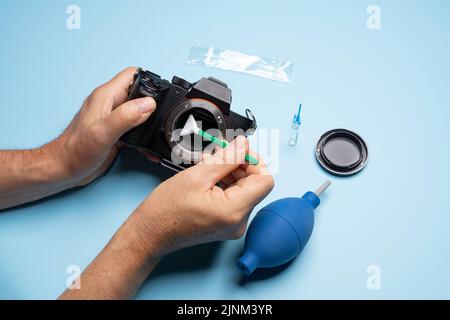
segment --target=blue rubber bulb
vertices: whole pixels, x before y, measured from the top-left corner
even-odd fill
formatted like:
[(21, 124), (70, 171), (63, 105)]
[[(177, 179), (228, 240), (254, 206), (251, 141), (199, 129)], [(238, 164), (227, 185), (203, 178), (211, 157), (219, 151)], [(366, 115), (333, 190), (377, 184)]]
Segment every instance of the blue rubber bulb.
[(314, 210), (319, 206), (320, 202), (319, 196), (331, 183), (327, 181), (316, 193), (312, 192), (305, 193), (302, 198), (286, 198), (278, 200), (268, 205), (259, 211), (250, 225), (246, 237), (244, 254), (238, 259), (238, 267), (245, 275), (249, 275), (257, 268), (269, 268), (282, 265), (294, 259), (303, 249), (306, 245), (312, 233), (314, 225)]

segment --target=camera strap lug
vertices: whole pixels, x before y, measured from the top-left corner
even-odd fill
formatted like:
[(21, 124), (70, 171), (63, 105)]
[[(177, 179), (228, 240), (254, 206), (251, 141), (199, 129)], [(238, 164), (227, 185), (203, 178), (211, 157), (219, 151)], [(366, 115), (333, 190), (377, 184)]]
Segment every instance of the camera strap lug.
[(247, 108), (245, 111), (246, 115), (246, 117), (252, 121), (252, 124), (250, 128), (248, 129), (249, 135), (252, 135), (255, 131), (257, 128), (257, 124), (256, 119), (251, 110)]

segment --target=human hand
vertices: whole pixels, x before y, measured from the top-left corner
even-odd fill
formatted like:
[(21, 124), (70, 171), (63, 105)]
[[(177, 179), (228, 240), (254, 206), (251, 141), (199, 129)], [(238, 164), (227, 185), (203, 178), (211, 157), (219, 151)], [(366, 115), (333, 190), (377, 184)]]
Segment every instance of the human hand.
[[(226, 148), (212, 155), (205, 156), (202, 162), (178, 174), (161, 184), (133, 213), (119, 229), (104, 249), (80, 276), (83, 286), (80, 290), (67, 290), (61, 295), (60, 299), (124, 299), (132, 297), (164, 255), (182, 248), (213, 241), (240, 238), (244, 233), (250, 212), (271, 190), (274, 184), (273, 180), (260, 158), (257, 166), (246, 165), (244, 161), (248, 148), (247, 139), (239, 137)], [(215, 185), (220, 181), (228, 185), (224, 190)]]
[[(273, 189), (274, 181), (262, 161), (256, 166), (245, 164), (245, 156), (248, 151), (248, 144), (247, 139), (241, 136), (236, 139), (226, 148), (220, 150), (213, 155), (206, 155), (201, 163), (186, 170), (167, 180), (154, 190), (150, 195), (135, 211), (130, 221), (134, 221), (135, 233), (141, 240), (139, 241), (146, 251), (159, 257), (176, 250), (202, 243), (240, 238), (245, 232), (249, 215), (253, 209)], [(228, 185), (224, 190), (216, 185), (221, 181)]]
[(68, 180), (72, 186), (80, 186), (88, 184), (109, 168), (118, 153), (118, 139), (127, 131), (143, 123), (156, 108), (156, 102), (151, 98), (142, 98), (126, 102), (128, 94), (128, 88), (137, 69), (131, 66), (121, 72), (108, 82), (95, 89), (84, 102), (82, 107), (62, 135), (47, 145), (47, 154), (54, 154), (64, 180)]

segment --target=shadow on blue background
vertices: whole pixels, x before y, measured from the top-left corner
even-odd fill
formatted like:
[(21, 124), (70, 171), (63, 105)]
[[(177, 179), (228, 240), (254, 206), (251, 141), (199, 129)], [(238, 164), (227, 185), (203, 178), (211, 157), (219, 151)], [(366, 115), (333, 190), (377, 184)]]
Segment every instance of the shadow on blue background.
[(204, 244), (180, 250), (169, 255), (161, 261), (149, 277), (149, 281), (158, 277), (173, 273), (188, 273), (194, 271), (199, 271), (206, 270), (212, 267), (216, 255), (219, 254), (219, 250), (221, 250), (222, 244), (221, 242), (214, 242), (212, 243)]

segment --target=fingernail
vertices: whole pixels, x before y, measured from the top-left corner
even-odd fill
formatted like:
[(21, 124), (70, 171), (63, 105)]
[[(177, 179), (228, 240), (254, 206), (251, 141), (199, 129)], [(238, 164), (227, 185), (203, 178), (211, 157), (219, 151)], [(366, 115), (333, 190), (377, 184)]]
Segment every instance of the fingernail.
[(238, 136), (235, 140), (237, 145), (238, 150), (240, 151), (245, 150), (246, 146), (246, 137), (242, 136)]
[(138, 106), (139, 112), (143, 114), (151, 112), (155, 110), (156, 106), (154, 99), (150, 98), (144, 98), (139, 100)]

